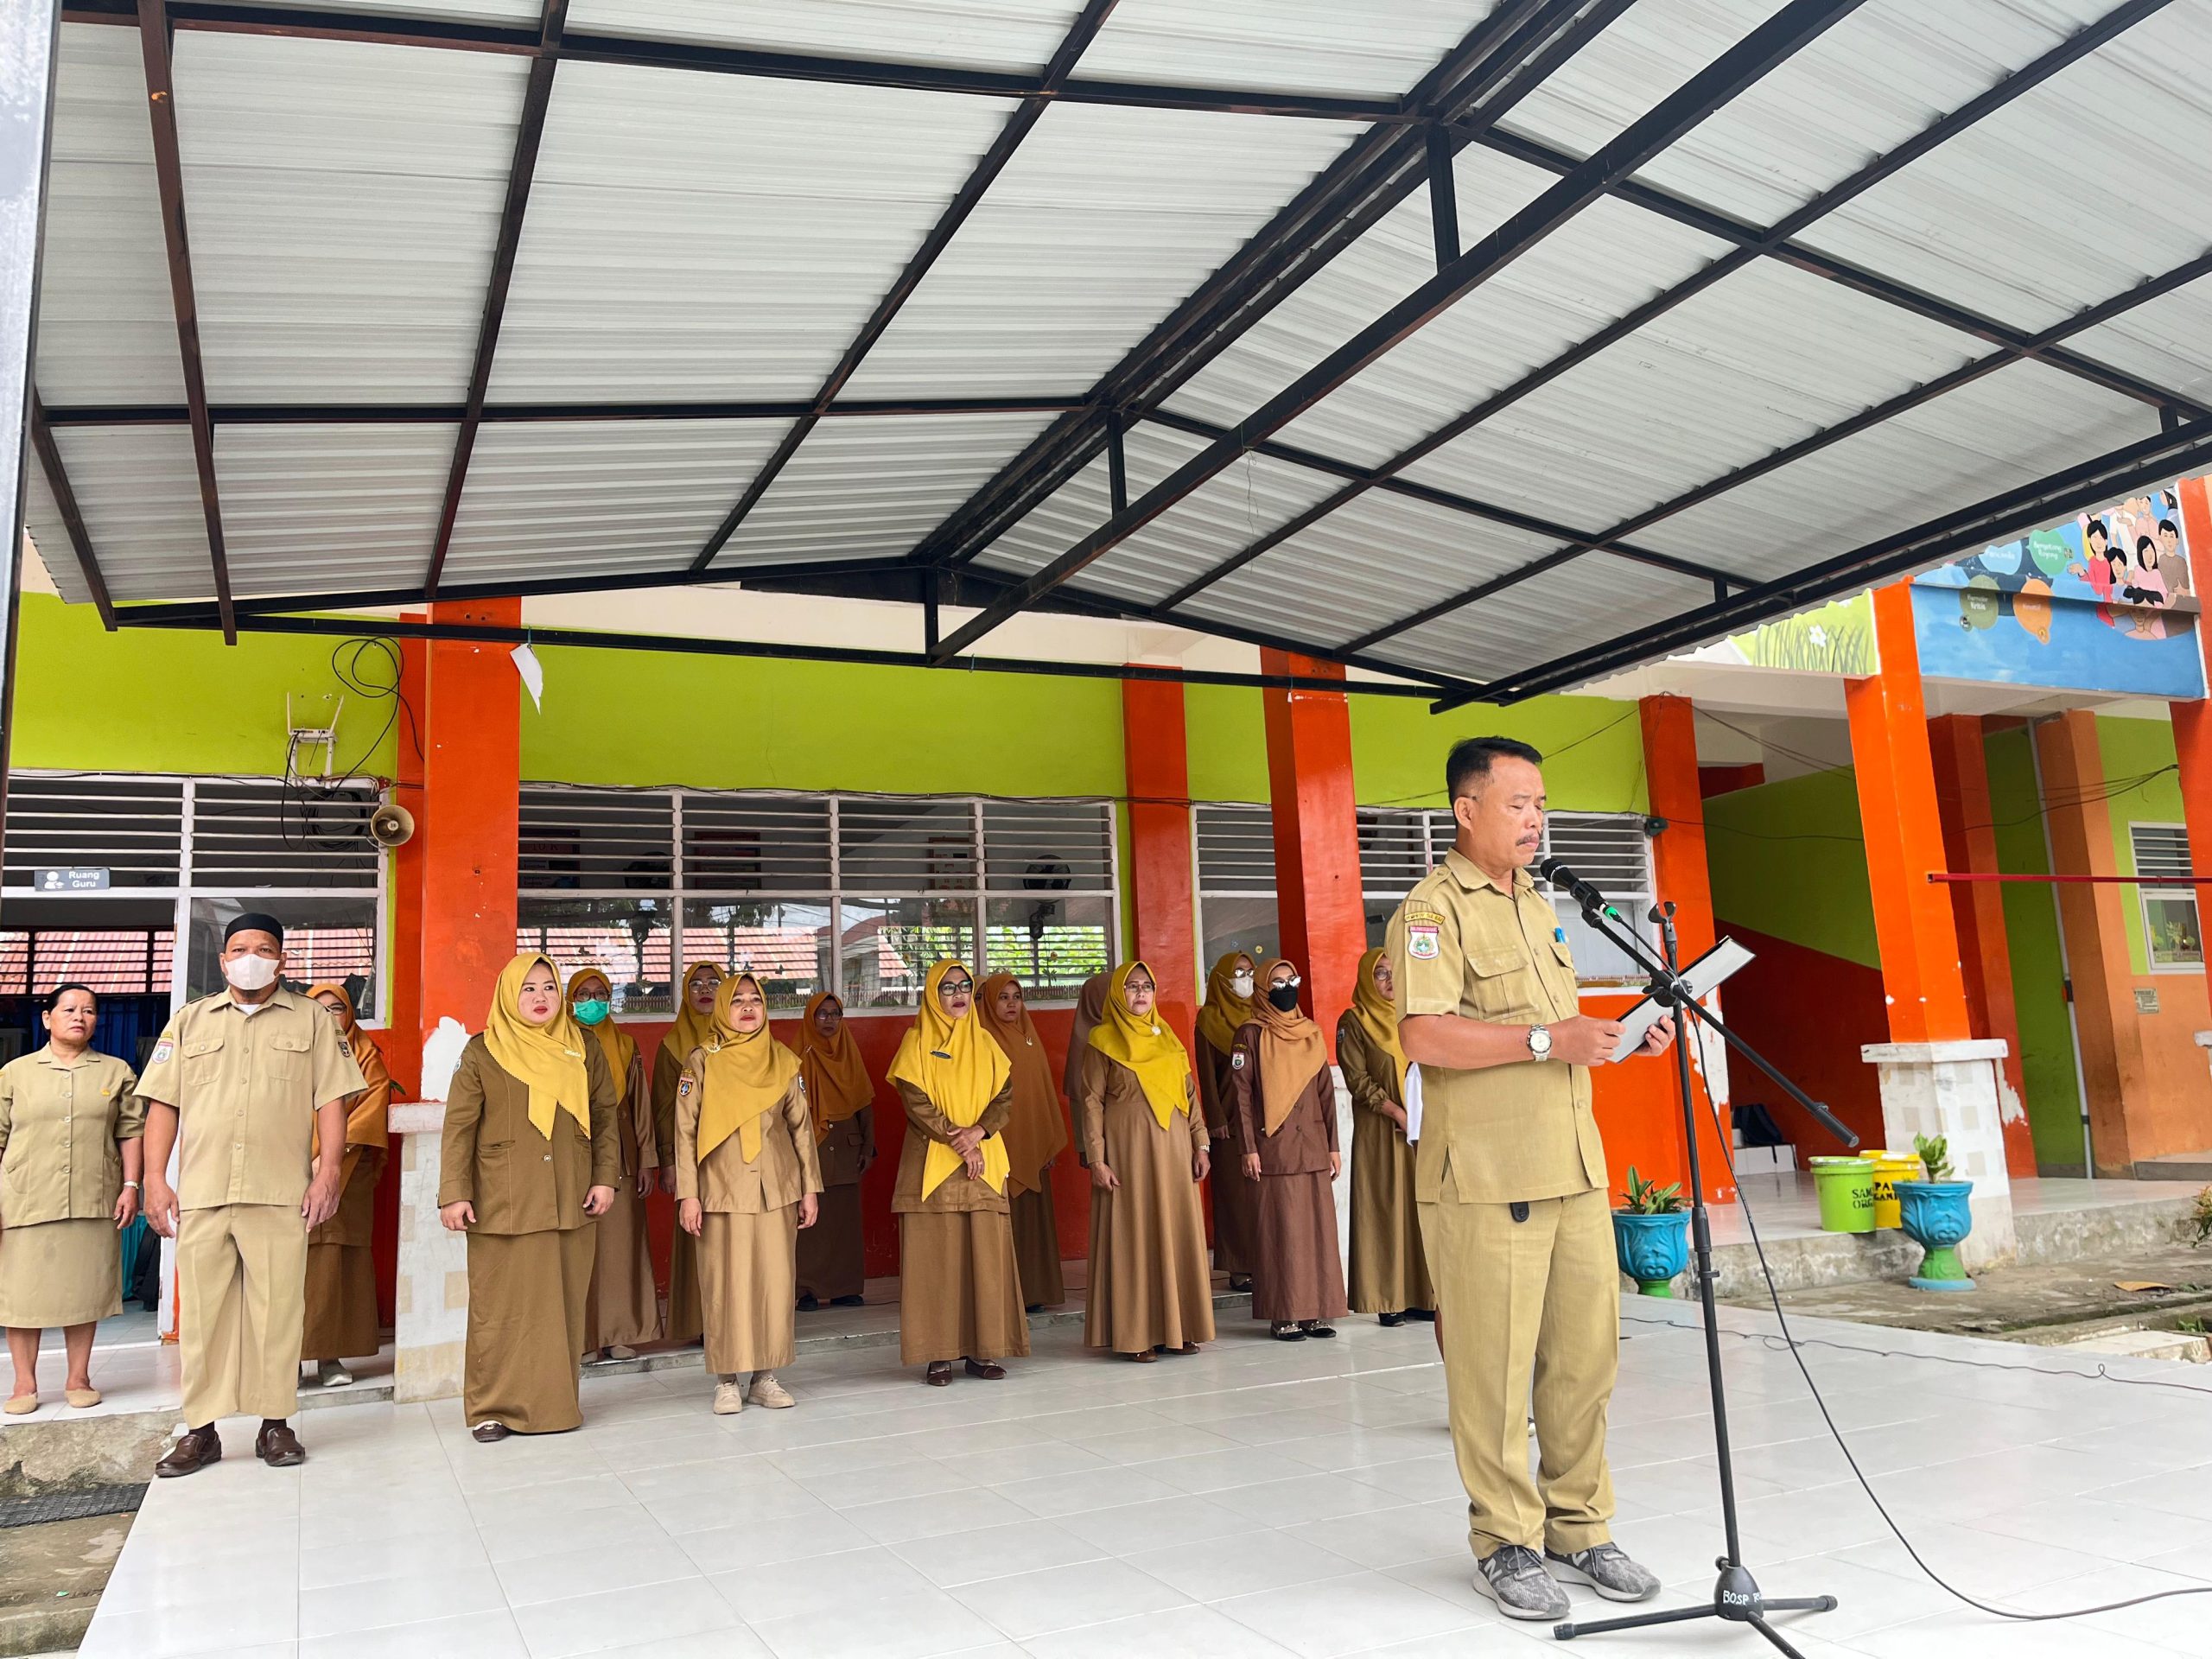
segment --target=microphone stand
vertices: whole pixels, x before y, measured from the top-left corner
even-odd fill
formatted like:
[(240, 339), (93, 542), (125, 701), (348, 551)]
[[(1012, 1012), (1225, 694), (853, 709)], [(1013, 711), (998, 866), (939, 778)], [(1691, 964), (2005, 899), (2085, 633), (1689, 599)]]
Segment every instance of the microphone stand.
[(1618, 945), (1652, 976), (1646, 994), (1677, 1013), (1675, 1084), (1684, 1129), (1691, 1199), (1694, 1274), (1701, 1309), (1725, 1541), (1712, 1600), (1707, 1605), (1554, 1626), (1556, 1640), (1713, 1618), (1749, 1626), (1790, 1659), (1803, 1657), (1766, 1619), (1769, 1612), (1833, 1611), (1838, 1605), (1834, 1596), (1767, 1599), (1742, 1560), (1713, 1281), (1709, 1213), (1702, 1187), (1698, 1129), (1688, 1048), (1692, 1021), (1713, 1030), (1849, 1147), (1858, 1145), (1858, 1137), (1698, 1002), (1681, 977), (1673, 903), (1654, 906), (1649, 918), (1661, 928), (1664, 958), (1656, 956), (1598, 891), (1585, 881), (1567, 884), (1590, 925)]

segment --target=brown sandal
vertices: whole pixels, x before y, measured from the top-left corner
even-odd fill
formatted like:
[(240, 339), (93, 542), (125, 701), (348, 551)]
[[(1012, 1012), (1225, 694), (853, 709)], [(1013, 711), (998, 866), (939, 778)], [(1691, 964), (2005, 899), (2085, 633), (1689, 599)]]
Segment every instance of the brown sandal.
[(1135, 1363), (1155, 1363), (1157, 1355), (1149, 1348), (1128, 1353), (1125, 1357)]
[(949, 1386), (952, 1379), (952, 1370), (950, 1362), (931, 1362), (927, 1368), (925, 1380), (928, 1385), (937, 1387)]

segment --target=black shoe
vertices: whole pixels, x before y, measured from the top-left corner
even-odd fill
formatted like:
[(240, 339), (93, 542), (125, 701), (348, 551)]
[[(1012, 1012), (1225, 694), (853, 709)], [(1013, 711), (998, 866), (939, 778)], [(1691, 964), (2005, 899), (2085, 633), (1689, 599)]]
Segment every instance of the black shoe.
[(1228, 1280), (1228, 1290), (1232, 1293), (1249, 1293), (1253, 1288), (1253, 1277), (1247, 1274), (1230, 1274)]
[(488, 1421), (477, 1425), (471, 1432), (472, 1438), (480, 1443), (492, 1444), (509, 1437), (512, 1431), (505, 1425), (495, 1421)]
[(796, 1303), (797, 1312), (809, 1313), (818, 1311), (822, 1305), (812, 1292), (800, 1294)]
[(1410, 1319), (1421, 1322), (1434, 1323), (1438, 1316), (1434, 1309), (1413, 1308), (1406, 1311), (1404, 1317)]
[(1297, 1324), (1291, 1322), (1276, 1322), (1271, 1325), (1270, 1336), (1280, 1341), (1301, 1341), (1306, 1338), (1307, 1332)]
[(1318, 1338), (1333, 1338), (1338, 1334), (1333, 1327), (1324, 1322), (1317, 1320), (1302, 1322), (1301, 1328), (1306, 1336)]
[(1403, 1312), (1388, 1312), (1378, 1314), (1378, 1322), (1382, 1326), (1392, 1328), (1400, 1326), (1406, 1321), (1408, 1315)]
[(858, 1294), (831, 1298), (830, 1306), (840, 1307), (854, 1307), (865, 1306), (865, 1298)]

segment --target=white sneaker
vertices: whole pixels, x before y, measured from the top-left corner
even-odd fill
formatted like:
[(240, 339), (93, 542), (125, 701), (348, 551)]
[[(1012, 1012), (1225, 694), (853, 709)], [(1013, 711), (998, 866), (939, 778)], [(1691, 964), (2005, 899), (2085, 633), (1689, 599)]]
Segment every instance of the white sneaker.
[(795, 1405), (795, 1398), (780, 1383), (772, 1373), (762, 1372), (756, 1375), (752, 1382), (749, 1395), (750, 1403), (769, 1408), (785, 1408)]
[(746, 1402), (744, 1388), (734, 1382), (724, 1381), (717, 1383), (715, 1392), (712, 1408), (715, 1414), (735, 1414), (741, 1412)]
[(318, 1384), (324, 1388), (333, 1388), (350, 1385), (354, 1379), (341, 1360), (325, 1360), (318, 1363)]

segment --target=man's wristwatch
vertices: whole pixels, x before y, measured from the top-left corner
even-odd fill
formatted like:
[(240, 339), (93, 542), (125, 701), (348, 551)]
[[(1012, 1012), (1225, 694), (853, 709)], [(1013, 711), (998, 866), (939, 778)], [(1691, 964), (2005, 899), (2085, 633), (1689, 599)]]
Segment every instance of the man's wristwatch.
[(1552, 1050), (1552, 1037), (1548, 1027), (1538, 1025), (1529, 1027), (1527, 1043), (1532, 1059), (1541, 1060), (1548, 1058)]

